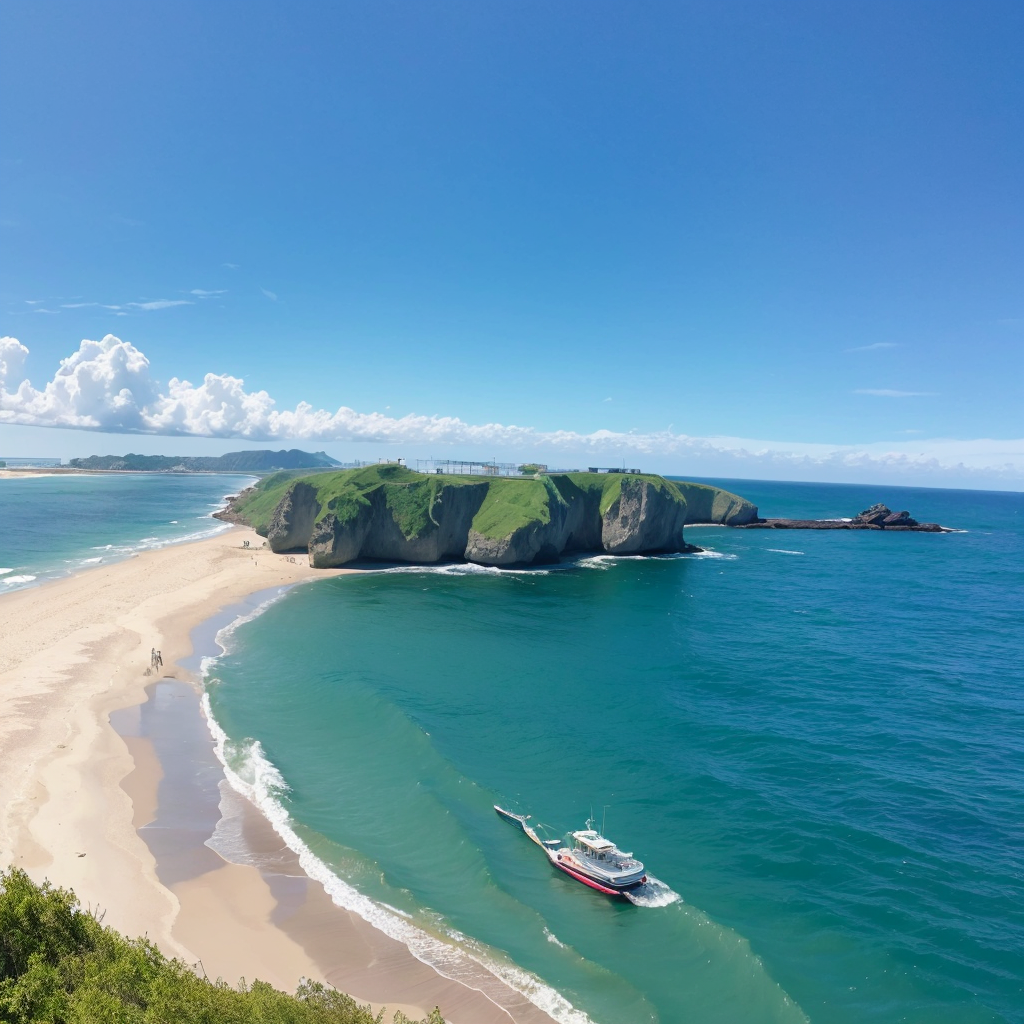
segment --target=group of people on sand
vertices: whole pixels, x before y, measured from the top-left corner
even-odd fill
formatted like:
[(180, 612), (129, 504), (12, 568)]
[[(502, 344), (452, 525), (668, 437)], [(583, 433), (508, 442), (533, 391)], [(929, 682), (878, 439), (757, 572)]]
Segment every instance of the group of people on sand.
[(152, 648), (151, 651), (151, 660), (150, 671), (155, 672), (163, 666), (162, 652)]

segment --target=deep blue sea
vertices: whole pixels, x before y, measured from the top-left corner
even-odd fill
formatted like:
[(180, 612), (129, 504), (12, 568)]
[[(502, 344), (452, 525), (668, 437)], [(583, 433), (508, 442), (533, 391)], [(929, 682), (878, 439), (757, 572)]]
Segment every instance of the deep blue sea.
[(0, 594), (62, 576), (74, 571), (129, 557), (138, 551), (207, 536), (227, 527), (210, 515), (224, 505), (224, 495), (237, 493), (254, 478), (240, 475), (182, 475), (133, 473), (129, 474), (41, 474), (28, 477), (0, 479)]
[[(966, 1024), (1024, 1021), (1024, 496), (1019, 494), (725, 481), (771, 516), (847, 517), (877, 500), (965, 531), (948, 535), (686, 529), (704, 555), (657, 558), (590, 557), (543, 570), (510, 572), (463, 566), (391, 569), (300, 586), (220, 635), (227, 653), (207, 666), (207, 696), (231, 779), (262, 807), (336, 899), (400, 938), (445, 973), (483, 984), (497, 973), (565, 1022), (765, 1022)], [(0, 593), (220, 527), (209, 515), (244, 477), (141, 475), (0, 479)], [(553, 871), (535, 846), (493, 814), (493, 803), (511, 805), (559, 834), (593, 815), (613, 839), (642, 858), (660, 884), (646, 906), (608, 899)], [(226, 821), (213, 842), (244, 860)]]
[[(207, 666), (208, 698), (234, 783), (254, 797), (335, 897), (406, 941), (449, 974), (499, 973), (563, 1021), (866, 1024), (987, 1024), (1024, 1020), (1024, 495), (1003, 493), (725, 481), (771, 516), (844, 517), (878, 501), (963, 531), (951, 535), (686, 529), (703, 555), (650, 558), (591, 557), (544, 570), (512, 572), (461, 566), (389, 570), (302, 585), (222, 634), (223, 656)], [(646, 907), (608, 899), (553, 871), (535, 846), (493, 814), (494, 802), (531, 814), (558, 834), (594, 816), (614, 840), (643, 859), (661, 886)]]

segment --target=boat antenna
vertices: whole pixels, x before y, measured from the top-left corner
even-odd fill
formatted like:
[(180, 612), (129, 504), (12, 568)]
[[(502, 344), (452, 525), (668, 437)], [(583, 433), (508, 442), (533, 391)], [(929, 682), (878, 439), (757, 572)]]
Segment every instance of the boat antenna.
[(606, 822), (606, 816), (607, 810), (609, 805), (603, 805), (602, 829), (601, 831), (602, 835), (606, 834), (605, 826)]
[(593, 807), (591, 807), (590, 816), (587, 820), (586, 824), (588, 828), (592, 830), (594, 824), (593, 811)]

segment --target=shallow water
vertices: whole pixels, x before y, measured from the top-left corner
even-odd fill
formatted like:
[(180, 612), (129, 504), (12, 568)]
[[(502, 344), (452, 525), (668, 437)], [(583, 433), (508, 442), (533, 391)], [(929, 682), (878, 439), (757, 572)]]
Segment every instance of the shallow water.
[(140, 551), (184, 540), (198, 539), (228, 528), (210, 515), (224, 505), (223, 496), (236, 493), (253, 479), (238, 475), (133, 474), (60, 474), (0, 479), (0, 593), (50, 580), (84, 568), (120, 560)]
[[(1021, 499), (1017, 495), (736, 483), (768, 515), (850, 516), (876, 499), (970, 532), (947, 535), (689, 530), (690, 539), (711, 548), (706, 556), (656, 559), (591, 558), (552, 571), (501, 573), (459, 568), (394, 571), (300, 587), (224, 640), (230, 652), (211, 669), (211, 707), (233, 744), (225, 755), (317, 858), (362, 895), (397, 909), (428, 934), (472, 937), (473, 955), (526, 970), (595, 1021), (1006, 1021), (1020, 1019), (1023, 942), (1020, 814), (1022, 571)], [(606, 813), (610, 836), (636, 851), (681, 900), (654, 909), (610, 901), (555, 873), (534, 846), (492, 814), (493, 802), (510, 804), (561, 830)]]

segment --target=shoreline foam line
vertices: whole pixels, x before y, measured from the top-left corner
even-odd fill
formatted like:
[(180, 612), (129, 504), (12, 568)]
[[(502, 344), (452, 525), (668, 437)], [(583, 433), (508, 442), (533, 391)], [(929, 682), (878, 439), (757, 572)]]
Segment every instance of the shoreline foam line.
[(466, 946), (474, 941), (452, 929), (450, 934), (467, 945), (448, 942), (411, 923), (397, 911), (370, 899), (332, 871), (328, 865), (317, 857), (292, 827), (292, 817), (276, 796), (290, 789), (276, 766), (266, 757), (258, 740), (252, 741), (242, 754), (253, 773), (253, 782), (247, 782), (231, 765), (228, 750), (236, 745), (217, 722), (210, 703), (207, 680), (210, 669), (229, 651), (228, 641), (237, 628), (259, 616), (284, 596), (288, 588), (282, 588), (282, 592), (262, 602), (252, 611), (240, 615), (217, 632), (215, 639), (222, 653), (201, 657), (202, 687), (201, 707), (228, 785), (257, 808), (285, 844), (294, 853), (307, 876), (320, 884), (336, 906), (354, 913), (380, 932), (402, 943), (414, 957), (446, 979), (474, 989), (497, 1006), (502, 1005), (480, 986), (488, 979), (472, 975), (471, 963), (484, 970), (485, 974), (523, 996), (538, 1009), (561, 1024), (597, 1024), (585, 1012), (577, 1008), (551, 986), (518, 965), (498, 961), (482, 948), (476, 952)]
[[(0, 593), (11, 593), (28, 587), (71, 577), (82, 571), (101, 566), (109, 566), (132, 558), (144, 552), (158, 550), (171, 546), (196, 542), (216, 537), (237, 525), (219, 519), (216, 514), (227, 509), (229, 494), (224, 494), (220, 501), (209, 505), (210, 511), (194, 517), (196, 522), (210, 522), (202, 528), (181, 535), (169, 537), (149, 536), (123, 544), (109, 543), (90, 547), (61, 560), (63, 565), (43, 565), (25, 568), (24, 572), (11, 576), (12, 569), (0, 569), (0, 583), (4, 588)], [(101, 556), (89, 556), (85, 551), (103, 551)], [(257, 481), (257, 477), (245, 477), (248, 486)], [(179, 525), (179, 520), (173, 520), (165, 525)], [(66, 474), (70, 478), (89, 474)], [(65, 476), (62, 474), (47, 474), (51, 476)]]

